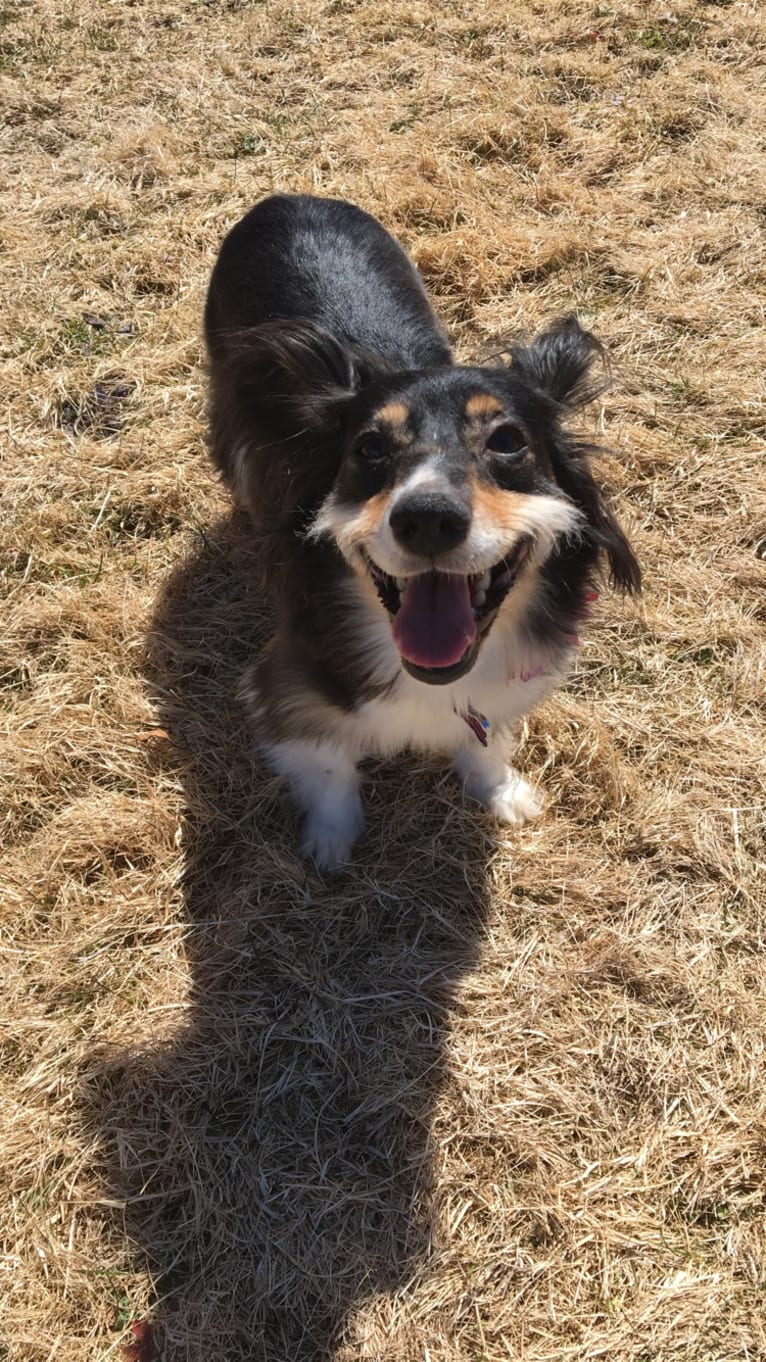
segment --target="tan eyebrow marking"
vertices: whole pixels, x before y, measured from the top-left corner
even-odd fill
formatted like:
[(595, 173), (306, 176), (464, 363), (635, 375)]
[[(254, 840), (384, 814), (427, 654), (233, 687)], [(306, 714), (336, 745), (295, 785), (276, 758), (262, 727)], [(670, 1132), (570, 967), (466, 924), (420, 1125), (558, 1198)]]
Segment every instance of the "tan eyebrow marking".
[(375, 414), (375, 419), (379, 421), (395, 427), (404, 427), (408, 423), (411, 413), (409, 406), (405, 403), (400, 401), (391, 401), (379, 409)]
[(477, 393), (469, 397), (465, 406), (465, 415), (472, 419), (488, 419), (499, 414), (503, 411), (503, 405), (493, 394)]

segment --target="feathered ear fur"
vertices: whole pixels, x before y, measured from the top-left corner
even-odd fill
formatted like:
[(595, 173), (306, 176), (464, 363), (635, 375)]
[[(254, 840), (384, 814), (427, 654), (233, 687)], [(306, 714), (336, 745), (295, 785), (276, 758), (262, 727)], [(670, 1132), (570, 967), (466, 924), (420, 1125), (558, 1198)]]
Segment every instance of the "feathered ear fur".
[[(514, 366), (531, 384), (544, 392), (561, 405), (573, 409), (588, 403), (605, 390), (608, 382), (607, 362), (604, 348), (596, 337), (582, 328), (574, 315), (568, 315), (558, 320), (532, 340), (528, 346), (517, 346), (511, 352)], [(594, 376), (593, 369), (596, 361), (600, 361), (600, 373)]]
[[(565, 414), (590, 402), (605, 390), (608, 380), (607, 360), (603, 347), (596, 337), (584, 330), (574, 316), (567, 316), (554, 323), (525, 347), (517, 347), (512, 352), (512, 370), (553, 400)], [(641, 589), (641, 569), (625, 534), (606, 503), (603, 494), (591, 472), (589, 456), (597, 452), (592, 446), (561, 430), (549, 449), (556, 479), (562, 489), (584, 513), (592, 541), (607, 557), (612, 584), (634, 594)]]
[(322, 404), (355, 391), (361, 385), (364, 356), (349, 344), (344, 344), (319, 325), (308, 320), (287, 320), (282, 319), (262, 323), (250, 329), (228, 335), (226, 363), (238, 371), (239, 380), (245, 387), (266, 385), (273, 396)]
[(210, 446), (213, 459), (235, 492), (264, 521), (279, 522), (314, 508), (332, 483), (341, 457), (342, 418), (347, 405), (363, 385), (386, 371), (382, 362), (355, 346), (342, 342), (314, 322), (293, 319), (269, 321), (252, 328), (217, 337), (215, 350), (211, 356)]
[(597, 548), (604, 553), (609, 565), (609, 577), (615, 587), (634, 594), (641, 590), (641, 569), (628, 540), (617, 520), (607, 505), (602, 492), (590, 469), (589, 456), (594, 452), (591, 446), (564, 435), (551, 450), (556, 479), (562, 489), (584, 513), (590, 538)]

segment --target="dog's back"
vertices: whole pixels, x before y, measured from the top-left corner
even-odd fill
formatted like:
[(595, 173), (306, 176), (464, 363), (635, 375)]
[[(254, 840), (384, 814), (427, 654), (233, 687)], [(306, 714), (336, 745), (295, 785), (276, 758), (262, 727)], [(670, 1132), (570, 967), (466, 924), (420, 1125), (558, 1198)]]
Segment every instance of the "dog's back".
[(227, 235), (212, 275), (205, 313), (206, 340), (213, 365), (227, 356), (230, 336), (274, 320), (305, 319), (325, 329), (337, 340), (364, 349), (394, 369), (410, 370), (450, 363), (451, 350), (434, 317), (419, 276), (403, 249), (371, 215), (346, 202), (300, 195), (276, 195), (259, 202)]

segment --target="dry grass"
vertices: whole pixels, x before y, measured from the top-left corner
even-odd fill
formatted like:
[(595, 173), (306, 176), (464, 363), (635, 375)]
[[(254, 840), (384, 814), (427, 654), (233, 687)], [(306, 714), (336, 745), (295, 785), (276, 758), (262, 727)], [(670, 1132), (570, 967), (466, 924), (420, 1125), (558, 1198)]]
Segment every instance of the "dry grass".
[[(357, 1362), (561, 1362), (731, 1362), (766, 1358), (764, 851), (764, 260), (766, 65), (757, 3), (602, 4), (287, 0), (283, 3), (6, 0), (0, 13), (3, 316), (2, 683), (3, 873), (1, 1357), (8, 1362), (88, 1362), (122, 1355), (130, 1324), (150, 1319), (165, 1362)], [(218, 239), (246, 206), (275, 185), (346, 195), (381, 215), (414, 252), (465, 357), (493, 351), (500, 338), (572, 307), (611, 344), (617, 383), (599, 419), (615, 450), (604, 469), (647, 569), (642, 610), (605, 600), (573, 683), (532, 720), (523, 762), (551, 796), (543, 823), (500, 839), (443, 777), (408, 760), (370, 771), (371, 829), (351, 872), (326, 883), (299, 864), (279, 791), (256, 765), (233, 690), (265, 624), (249, 575), (248, 543), (205, 463), (198, 314)]]

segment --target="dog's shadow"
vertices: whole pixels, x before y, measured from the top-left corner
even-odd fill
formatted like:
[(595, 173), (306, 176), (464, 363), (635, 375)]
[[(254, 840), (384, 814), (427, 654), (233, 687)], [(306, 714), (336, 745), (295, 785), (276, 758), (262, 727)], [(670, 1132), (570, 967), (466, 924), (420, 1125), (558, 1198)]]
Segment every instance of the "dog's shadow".
[(335, 1356), (355, 1309), (371, 1297), (400, 1288), (426, 1265), (433, 1230), (429, 1139), (433, 1108), (443, 1077), (449, 1008), (457, 981), (474, 962), (485, 916), (484, 863), (492, 845), (478, 815), (467, 817), (448, 779), (406, 763), (376, 768), (365, 789), (370, 828), (349, 869), (334, 879), (321, 877), (299, 861), (290, 809), (253, 751), (236, 691), (238, 679), (268, 630), (268, 618), (255, 584), (246, 525), (235, 514), (215, 526), (166, 584), (150, 634), (148, 675), (183, 778), (185, 802), (183, 894), (191, 994), (187, 1023), (171, 1042), (92, 1066), (86, 1101), (104, 1155), (109, 1195), (126, 1201), (128, 1234), (148, 1262), (157, 1286), (155, 1324), (164, 1362), (182, 1358), (191, 1362), (313, 1362)]

